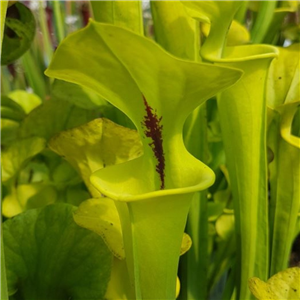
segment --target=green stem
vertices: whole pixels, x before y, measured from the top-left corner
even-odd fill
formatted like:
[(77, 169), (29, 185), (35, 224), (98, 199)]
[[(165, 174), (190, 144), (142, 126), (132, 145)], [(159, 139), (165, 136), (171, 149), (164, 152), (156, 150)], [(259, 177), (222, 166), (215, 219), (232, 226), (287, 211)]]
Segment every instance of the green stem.
[(243, 24), (245, 23), (245, 17), (248, 7), (248, 2), (250, 1), (242, 1), (242, 5), (241, 6), (238, 10), (234, 18), (236, 20), (240, 23)]
[(61, 12), (61, 5), (59, 1), (53, 1), (52, 4), (53, 5), (55, 21), (57, 33), (58, 42), (60, 43), (64, 38), (65, 37), (64, 28), (64, 23), (63, 18)]
[(53, 49), (49, 33), (47, 26), (47, 20), (44, 7), (43, 6), (44, 2), (39, 2), (39, 23), (41, 30), (43, 38), (44, 52), (45, 56), (44, 58), (46, 61), (46, 65), (48, 65), (52, 57), (53, 53)]
[(28, 81), (29, 85), (38, 96), (43, 100), (45, 99), (46, 95), (46, 82), (45, 84), (44, 76), (40, 71), (38, 67), (34, 58), (33, 57), (31, 52), (27, 51), (21, 58), (22, 64), (24, 68), (26, 78)]
[(229, 268), (232, 263), (235, 251), (236, 251), (236, 246), (234, 234), (232, 234), (232, 235), (228, 240), (221, 243), (219, 243), (218, 249), (215, 254), (215, 257), (212, 265), (211, 266), (211, 271), (209, 272), (208, 289), (211, 292), (214, 287), (220, 279), (224, 272)]
[(268, 30), (273, 18), (273, 14), (277, 4), (277, 1), (263, 1), (259, 2), (259, 10), (253, 27), (251, 31), (251, 39), (254, 44), (258, 43), (262, 43)]

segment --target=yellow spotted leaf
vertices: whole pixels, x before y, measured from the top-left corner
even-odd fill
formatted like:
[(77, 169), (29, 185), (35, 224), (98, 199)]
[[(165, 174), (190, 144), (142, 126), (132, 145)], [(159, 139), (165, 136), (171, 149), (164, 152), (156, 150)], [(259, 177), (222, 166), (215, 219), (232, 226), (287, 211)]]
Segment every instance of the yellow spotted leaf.
[(273, 276), (266, 282), (263, 281), (258, 278), (254, 277), (249, 280), (249, 287), (253, 295), (259, 300), (296, 300), (300, 299), (300, 268), (296, 267), (294, 268), (290, 268), (284, 271), (278, 273)]

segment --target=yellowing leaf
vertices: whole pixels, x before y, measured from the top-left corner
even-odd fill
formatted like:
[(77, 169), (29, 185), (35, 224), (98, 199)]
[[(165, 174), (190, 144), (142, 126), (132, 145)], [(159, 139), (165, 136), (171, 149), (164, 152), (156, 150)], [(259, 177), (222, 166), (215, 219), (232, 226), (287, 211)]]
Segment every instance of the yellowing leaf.
[(277, 47), (279, 54), (278, 58), (272, 62), (270, 69), (268, 81), (268, 97), (267, 95), (268, 106), (273, 109), (277, 109), (280, 105), (292, 102), (298, 101), (299, 95), (299, 75), (300, 71), (299, 64), (299, 59), (300, 53), (299, 48), (299, 44), (295, 44), (287, 48)]
[(284, 271), (280, 272), (273, 276), (266, 282), (263, 281), (258, 278), (254, 277), (249, 280), (249, 287), (253, 295), (259, 300), (296, 300), (300, 299), (300, 268), (296, 267), (294, 268), (290, 268)]
[(97, 197), (100, 195), (90, 183), (90, 175), (95, 171), (110, 165), (118, 164), (132, 159), (141, 155), (142, 153), (142, 147), (137, 131), (120, 126), (106, 119), (96, 119), (84, 125), (60, 133), (51, 139), (49, 143), (51, 149), (58, 154), (66, 159), (79, 173), (93, 196)]
[(185, 254), (191, 247), (192, 245), (192, 240), (190, 236), (188, 234), (184, 233), (183, 236), (180, 252), (180, 256), (181, 255)]
[(110, 250), (117, 258), (121, 259), (125, 258), (122, 233), (120, 221), (118, 213), (116, 209), (114, 201), (111, 198), (102, 198), (85, 200), (74, 213), (74, 219), (76, 223), (80, 226), (91, 230), (95, 232), (102, 237), (104, 241)]

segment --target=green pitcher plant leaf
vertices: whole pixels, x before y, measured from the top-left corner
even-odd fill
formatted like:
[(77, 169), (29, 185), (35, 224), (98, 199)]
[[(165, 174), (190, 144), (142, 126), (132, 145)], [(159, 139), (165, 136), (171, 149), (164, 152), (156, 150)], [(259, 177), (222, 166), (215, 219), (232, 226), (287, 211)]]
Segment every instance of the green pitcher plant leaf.
[[(151, 10), (154, 23), (155, 39), (162, 47), (170, 53), (180, 58), (196, 61), (200, 59), (198, 48), (200, 44), (199, 37), (200, 39), (199, 26), (197, 26), (197, 22), (190, 17), (185, 10), (183, 4), (179, 1), (165, 2), (167, 1), (152, 1), (151, 4)], [(180, 36), (180, 39), (177, 37)]]
[(295, 102), (299, 101), (299, 62), (300, 44), (294, 44), (289, 47), (285, 48), (277, 47), (279, 54), (278, 58), (271, 63), (270, 71), (268, 77), (268, 101), (267, 103), (270, 108), (275, 109), (280, 106), (286, 103)]
[(34, 37), (35, 33), (35, 19), (31, 11), (24, 4), (17, 2), (8, 8), (6, 15), (4, 32), (2, 48), (1, 59), (1, 65), (6, 65), (11, 63), (25, 53), (29, 48)]
[(100, 197), (99, 192), (90, 184), (90, 177), (92, 173), (107, 166), (118, 164), (134, 159), (142, 155), (142, 145), (138, 133), (134, 130), (129, 129), (118, 125), (107, 119), (96, 119), (90, 122), (75, 128), (63, 131), (52, 138), (49, 143), (50, 149), (63, 157), (78, 171), (90, 192), (95, 197)]
[(194, 18), (200, 21), (211, 25), (210, 33), (206, 40), (201, 49), (201, 54), (206, 60), (210, 57), (216, 58), (220, 58), (223, 54), (224, 47), (226, 44), (227, 35), (234, 16), (244, 1), (207, 1), (203, 2), (197, 1), (182, 1), (188, 13)]
[(91, 5), (95, 21), (99, 22), (112, 24), (129, 29), (139, 34), (143, 35), (143, 16), (142, 5), (141, 1), (91, 1)]
[(256, 277), (249, 279), (249, 287), (253, 295), (259, 300), (295, 300), (300, 299), (300, 267), (293, 267), (295, 268), (290, 268), (280, 272), (271, 277), (267, 282), (265, 282)]
[(235, 215), (238, 268), (237, 273), (237, 293), (242, 300), (250, 296), (246, 283), (249, 277), (256, 275), (266, 279), (269, 271), (269, 243), (268, 218), (267, 175), (266, 142), (265, 136), (266, 128), (266, 77), (270, 63), (277, 53), (276, 48), (262, 45), (250, 46), (243, 46), (229, 47), (225, 49), (223, 58), (213, 60), (218, 64), (229, 66), (241, 69), (245, 72), (243, 79), (233, 87), (218, 95), (218, 105), (223, 139), (233, 196)]
[[(126, 259), (128, 265), (130, 278), (135, 287), (135, 297), (145, 299), (175, 299), (175, 294), (177, 268), (183, 232), (190, 203), (194, 193), (211, 185), (214, 179), (213, 171), (188, 153), (182, 140), (182, 129), (186, 118), (196, 107), (215, 94), (235, 83), (241, 76), (241, 72), (233, 69), (189, 62), (178, 59), (170, 55), (153, 42), (129, 31), (115, 26), (102, 24), (91, 21), (87, 27), (71, 35), (59, 46), (49, 67), (46, 71), (46, 75), (82, 85), (94, 90), (126, 114), (134, 123), (142, 139), (144, 153), (141, 157), (124, 163), (101, 169), (92, 175), (91, 181), (101, 193), (115, 200), (121, 221)], [(82, 57), (83, 49), (87, 49), (91, 49)], [(121, 47), (125, 42), (129, 47)], [(86, 68), (87, 64), (93, 67)], [(167, 234), (172, 231), (172, 236)]]
[(55, 80), (52, 85), (51, 94), (53, 98), (62, 100), (67, 101), (75, 105), (84, 109), (94, 109), (100, 106), (107, 106), (107, 102), (102, 98), (94, 92), (87, 88), (81, 87), (81, 86), (64, 81), (59, 80)]
[(292, 134), (292, 129), (293, 119), (299, 108), (300, 103), (299, 94), (299, 44), (295, 44), (286, 48), (278, 47), (279, 53), (278, 59), (274, 60), (271, 66), (268, 81), (268, 105), (270, 112), (268, 121), (269, 125), (268, 140), (270, 148), (273, 153), (274, 159), (269, 165), (270, 171), (270, 207), (271, 249), (271, 261), (270, 276), (284, 269), (288, 266), (289, 257), (294, 239), (294, 233), (297, 221), (297, 213), (300, 207), (300, 203), (299, 199), (300, 195), (299, 183), (300, 177), (299, 171), (300, 155), (300, 138)]
[[(246, 282), (252, 276), (258, 276), (267, 280), (269, 269), (269, 250), (267, 180), (266, 142), (265, 138), (266, 128), (266, 77), (272, 59), (278, 55), (277, 48), (265, 45), (253, 45), (226, 47), (227, 31), (239, 6), (239, 1), (226, 2), (216, 1), (210, 1), (203, 5), (198, 2), (184, 2), (189, 12), (196, 18), (207, 23), (212, 23), (209, 35), (203, 45), (201, 53), (204, 58), (215, 64), (244, 70), (244, 76), (237, 84), (218, 95), (218, 105), (224, 146), (233, 194), (235, 217), (237, 252), (237, 268), (236, 279), (237, 297), (244, 299), (250, 297)], [(215, 20), (220, 19), (220, 15), (224, 16), (222, 23)], [(258, 239), (260, 243), (256, 244)]]
[(73, 220), (74, 207), (66, 204), (55, 204), (39, 209), (29, 210), (4, 223), (3, 227), (5, 258), (9, 295), (15, 294), (18, 299), (46, 300), (85, 299), (95, 300), (102, 299), (105, 294), (110, 275), (112, 256), (100, 237), (94, 233), (79, 227)]
[[(120, 28), (109, 25), (101, 25), (91, 21), (89, 26), (68, 37), (58, 50), (46, 74), (91, 87), (100, 94), (105, 94), (105, 98), (123, 111), (132, 119), (140, 134), (145, 137), (143, 140), (145, 157), (151, 157), (146, 162), (151, 168), (142, 177), (155, 177), (155, 182), (152, 180), (147, 183), (146, 190), (153, 190), (158, 189), (163, 185), (167, 188), (172, 185), (172, 178), (178, 176), (172, 172), (166, 182), (162, 183), (163, 174), (154, 175), (157, 157), (153, 154), (160, 144), (158, 137), (155, 146), (147, 127), (144, 123), (151, 117), (158, 119), (168, 108), (164, 122), (161, 120), (157, 130), (164, 124), (164, 137), (172, 136), (174, 132), (178, 131), (190, 111), (218, 90), (223, 89), (237, 80), (240, 76), (240, 72), (202, 64), (188, 63), (172, 57), (151, 41)], [(102, 49), (85, 57), (84, 62), (80, 58), (80, 49), (77, 47), (73, 49), (73, 57), (69, 51), (70, 44), (77, 44), (79, 39), (88, 43), (97, 43), (97, 47)], [(84, 68), (88, 60), (100, 62), (107, 58), (106, 54), (110, 58), (115, 69), (103, 64), (103, 69), (95, 66), (95, 70)], [(126, 43), (131, 43), (135, 46), (130, 48), (135, 52), (118, 51), (119, 60), (114, 53), (126, 39)], [(203, 83), (206, 88), (202, 90), (198, 85), (198, 81), (194, 78), (202, 75), (206, 72)], [(178, 125), (173, 127), (172, 117), (176, 110), (182, 112), (178, 117)], [(116, 86), (112, 84), (108, 73), (113, 73), (113, 81), (119, 82)], [(170, 159), (165, 162), (165, 172), (169, 174), (168, 166)], [(137, 63), (133, 64), (131, 61), (132, 57), (136, 57)], [(184, 85), (177, 85), (178, 80), (184, 81)], [(67, 48), (69, 60), (64, 59)], [(182, 100), (184, 91), (186, 91), (184, 101)], [(197, 103), (193, 100), (199, 95)], [(163, 158), (158, 157), (161, 165)], [(144, 65), (143, 61), (152, 62)], [(145, 170), (146, 166), (138, 169)], [(148, 147), (152, 141), (154, 145)], [(73, 58), (77, 63), (73, 64)], [(72, 74), (69, 72), (73, 67)], [(113, 172), (111, 167), (109, 173)], [(128, 71), (129, 67), (131, 76)], [(167, 123), (171, 122), (172, 126)]]
[(273, 275), (279, 271), (287, 267), (294, 239), (294, 234), (297, 222), (298, 214), (300, 207), (300, 190), (299, 186), (300, 174), (299, 167), (300, 159), (299, 140), (298, 147), (280, 137), (280, 118), (278, 115), (273, 121), (269, 129), (268, 137), (268, 141), (274, 155), (274, 160), (269, 164), (270, 174), (270, 215), (271, 257), (270, 274)]
[[(112, 253), (119, 259), (124, 259), (125, 255), (123, 241), (121, 225), (120, 219), (113, 200), (109, 198), (105, 197), (95, 199), (91, 199), (84, 201), (74, 213), (74, 219), (76, 223), (80, 226), (91, 230), (95, 232), (101, 236), (105, 242)], [(184, 233), (181, 245), (180, 254), (181, 255), (185, 254), (190, 248), (192, 244), (191, 238), (185, 233)]]

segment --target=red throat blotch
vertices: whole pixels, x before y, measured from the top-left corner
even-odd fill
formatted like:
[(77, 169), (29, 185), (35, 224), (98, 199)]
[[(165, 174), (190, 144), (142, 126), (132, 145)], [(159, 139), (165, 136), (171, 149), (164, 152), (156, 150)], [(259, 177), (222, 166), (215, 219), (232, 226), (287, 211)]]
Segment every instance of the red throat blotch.
[(143, 94), (143, 99), (146, 110), (146, 114), (142, 123), (146, 128), (144, 132), (147, 137), (152, 139), (152, 142), (149, 144), (158, 162), (156, 166), (156, 170), (159, 175), (161, 183), (160, 189), (164, 189), (165, 185), (165, 173), (164, 175), (165, 167), (165, 160), (163, 148), (163, 144), (162, 133), (163, 126), (161, 123), (162, 117), (158, 118), (157, 114), (149, 105), (146, 99)]

